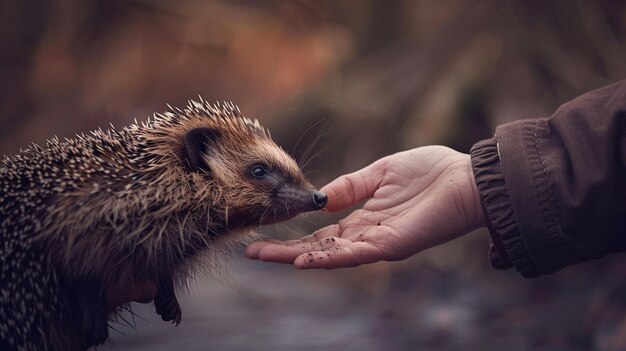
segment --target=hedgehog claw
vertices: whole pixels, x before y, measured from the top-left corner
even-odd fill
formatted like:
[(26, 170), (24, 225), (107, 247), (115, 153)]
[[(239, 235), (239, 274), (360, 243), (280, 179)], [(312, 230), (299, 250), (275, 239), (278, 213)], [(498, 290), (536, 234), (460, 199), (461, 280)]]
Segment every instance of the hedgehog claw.
[(160, 300), (155, 299), (155, 305), (157, 313), (160, 315), (163, 321), (172, 321), (173, 324), (177, 326), (180, 324), (182, 317), (182, 312), (178, 303), (175, 297), (170, 297), (172, 298), (165, 300), (166, 299)]
[(154, 300), (156, 311), (161, 317), (163, 321), (171, 321), (175, 326), (179, 325), (182, 319), (182, 311), (175, 295), (173, 285), (171, 281), (166, 283), (161, 281), (158, 288), (157, 293)]

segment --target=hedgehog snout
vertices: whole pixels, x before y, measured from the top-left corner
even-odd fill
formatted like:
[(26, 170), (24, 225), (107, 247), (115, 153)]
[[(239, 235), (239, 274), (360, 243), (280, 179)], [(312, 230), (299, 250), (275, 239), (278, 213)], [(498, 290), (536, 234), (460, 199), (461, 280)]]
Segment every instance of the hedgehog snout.
[(317, 211), (323, 208), (324, 208), (328, 200), (328, 196), (325, 194), (321, 192), (317, 191), (315, 191), (312, 196), (314, 205)]
[(277, 192), (277, 197), (294, 208), (299, 212), (304, 212), (320, 210), (326, 205), (328, 199), (327, 195), (314, 189), (303, 189), (299, 187), (286, 187)]

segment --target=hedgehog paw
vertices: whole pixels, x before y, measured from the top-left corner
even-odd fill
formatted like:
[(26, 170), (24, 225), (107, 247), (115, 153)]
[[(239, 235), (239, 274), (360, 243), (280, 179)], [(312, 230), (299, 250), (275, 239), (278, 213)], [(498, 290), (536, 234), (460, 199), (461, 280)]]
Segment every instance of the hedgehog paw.
[(82, 286), (78, 291), (78, 300), (80, 308), (80, 316), (78, 329), (81, 345), (87, 348), (96, 345), (104, 343), (108, 337), (107, 314), (103, 295), (96, 296), (95, 301), (92, 292), (93, 287)]
[(79, 329), (81, 344), (85, 347), (90, 347), (95, 345), (99, 345), (103, 343), (107, 340), (108, 336), (108, 331), (107, 322), (98, 316), (93, 315), (91, 319), (84, 319), (81, 324)]
[(182, 318), (182, 311), (175, 297), (167, 301), (163, 301), (163, 303), (157, 303), (157, 300), (155, 300), (155, 305), (157, 313), (160, 315), (163, 321), (172, 321), (177, 327), (180, 323)]
[(172, 321), (177, 327), (180, 323), (182, 318), (182, 311), (176, 297), (174, 292), (173, 285), (169, 282), (165, 284), (161, 282), (154, 300), (156, 311), (161, 316), (163, 321)]

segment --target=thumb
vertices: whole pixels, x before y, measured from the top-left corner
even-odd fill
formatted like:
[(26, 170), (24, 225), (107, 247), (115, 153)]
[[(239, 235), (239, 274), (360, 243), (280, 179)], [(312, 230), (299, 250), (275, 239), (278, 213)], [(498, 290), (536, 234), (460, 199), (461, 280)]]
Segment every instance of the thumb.
[(358, 171), (345, 175), (339, 177), (323, 187), (320, 191), (328, 195), (328, 199), (327, 210), (332, 212), (341, 210), (356, 204), (371, 197), (379, 187), (382, 181), (383, 176), (385, 172), (387, 163), (381, 159)]

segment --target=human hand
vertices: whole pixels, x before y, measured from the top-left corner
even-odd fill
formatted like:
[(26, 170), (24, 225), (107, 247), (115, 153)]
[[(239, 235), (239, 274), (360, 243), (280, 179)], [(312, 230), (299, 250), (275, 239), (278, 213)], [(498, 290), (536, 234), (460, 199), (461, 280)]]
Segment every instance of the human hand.
[(367, 199), (363, 207), (353, 212), (337, 224), (328, 226), (298, 240), (283, 241), (273, 240), (257, 241), (248, 246), (246, 254), (249, 258), (282, 263), (293, 263), (298, 269), (350, 267), (382, 260), (389, 261), (401, 260), (424, 250), (451, 240), (486, 224), (483, 215), (470, 161), (470, 156), (442, 146), (428, 146), (410, 150), (385, 157), (358, 171), (338, 178), (320, 190), (330, 197), (326, 210), (332, 212), (344, 209)]

